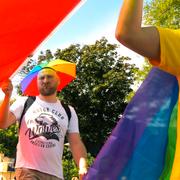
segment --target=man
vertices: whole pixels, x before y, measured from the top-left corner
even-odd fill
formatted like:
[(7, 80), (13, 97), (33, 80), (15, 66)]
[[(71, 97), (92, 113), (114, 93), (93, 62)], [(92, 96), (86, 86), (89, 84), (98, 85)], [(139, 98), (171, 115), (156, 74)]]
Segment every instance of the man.
[[(142, 20), (142, 16), (143, 0), (125, 0), (122, 7), (117, 25), (116, 32), (116, 36), (117, 40), (129, 48), (142, 55), (148, 58), (151, 63), (156, 66), (176, 76), (180, 84), (180, 55), (179, 51), (180, 45), (180, 29), (174, 30), (164, 28), (156, 27), (141, 27)], [(179, 168), (180, 158), (180, 137), (179, 133), (180, 125), (180, 117), (178, 114), (177, 132), (177, 136), (176, 149), (172, 172), (170, 179), (180, 179), (180, 172)], [(178, 108), (178, 113), (179, 112), (179, 106)]]
[[(16, 180), (24, 180), (28, 179), (35, 180), (39, 179), (52, 180), (59, 180), (63, 179), (62, 166), (62, 156), (64, 140), (65, 134), (67, 129), (68, 133), (68, 139), (73, 156), (79, 168), (79, 175), (81, 180), (87, 171), (86, 162), (86, 150), (80, 138), (78, 126), (78, 121), (77, 116), (74, 109), (70, 106), (71, 116), (70, 122), (68, 122), (68, 118), (66, 112), (62, 106), (60, 101), (56, 98), (58, 84), (61, 83), (56, 73), (53, 69), (45, 68), (39, 72), (37, 79), (37, 83), (39, 92), (39, 96), (37, 96), (35, 101), (29, 108), (23, 117), (21, 126), (19, 134), (19, 139), (17, 147), (16, 174)], [(20, 119), (23, 109), (27, 97), (22, 97), (14, 103), (11, 107), (9, 106), (10, 98), (12, 93), (13, 87), (10, 80), (8, 80), (3, 83), (2, 88), (3, 93), (4, 92), (5, 96), (0, 108), (0, 128), (6, 128)]]

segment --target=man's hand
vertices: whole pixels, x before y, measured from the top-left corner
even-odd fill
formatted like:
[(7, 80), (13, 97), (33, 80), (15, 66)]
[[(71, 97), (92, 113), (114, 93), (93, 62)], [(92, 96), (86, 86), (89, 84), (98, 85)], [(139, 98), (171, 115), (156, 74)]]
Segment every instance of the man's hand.
[(5, 96), (9, 96), (10, 97), (12, 93), (13, 87), (11, 80), (8, 79), (8, 80), (3, 81), (2, 86), (1, 88), (5, 95)]
[(87, 158), (87, 154), (86, 149), (82, 141), (81, 140), (79, 133), (69, 133), (68, 136), (68, 140), (70, 144), (70, 148), (74, 159), (79, 169), (79, 179), (82, 180), (84, 176), (87, 172), (87, 164), (86, 160)]
[(87, 168), (85, 167), (83, 167), (79, 169), (79, 180), (83, 180), (83, 178), (87, 173)]
[(3, 93), (4, 91), (5, 96), (0, 106), (0, 128), (3, 129), (7, 128), (8, 127), (12, 124), (15, 123), (16, 119), (15, 115), (12, 113), (11, 113), (9, 109), (10, 105), (10, 100), (13, 88), (11, 81), (12, 80), (6, 80), (2, 82), (2, 86), (1, 86)]

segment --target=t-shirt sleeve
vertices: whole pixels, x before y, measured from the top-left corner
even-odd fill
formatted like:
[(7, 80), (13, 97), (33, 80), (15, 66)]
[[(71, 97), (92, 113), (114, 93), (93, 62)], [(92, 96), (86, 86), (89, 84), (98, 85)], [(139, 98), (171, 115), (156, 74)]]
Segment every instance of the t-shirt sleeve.
[(73, 107), (70, 106), (71, 116), (70, 123), (69, 121), (68, 133), (79, 133), (79, 127), (78, 118), (76, 113)]
[(17, 120), (19, 120), (21, 116), (24, 106), (25, 102), (27, 98), (28, 97), (18, 97), (14, 103), (10, 106), (10, 110), (15, 116)]
[(180, 45), (180, 29), (176, 30), (165, 28), (163, 28), (157, 27), (160, 37), (160, 63), (158, 64), (153, 62), (158, 62), (155, 60), (150, 60), (150, 61), (153, 65), (157, 66), (161, 69), (166, 71), (176, 76), (180, 74), (180, 55), (179, 51)]

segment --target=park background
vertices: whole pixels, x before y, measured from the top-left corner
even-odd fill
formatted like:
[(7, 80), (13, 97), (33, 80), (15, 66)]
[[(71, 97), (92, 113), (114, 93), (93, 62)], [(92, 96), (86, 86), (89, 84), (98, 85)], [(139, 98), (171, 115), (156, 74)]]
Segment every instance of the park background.
[[(13, 79), (13, 83), (16, 87), (13, 93), (13, 101), (21, 94), (18, 83), (33, 66), (45, 60), (49, 60), (58, 58), (77, 63), (77, 78), (59, 94), (59, 98), (64, 100), (65, 102), (74, 106), (77, 112), (79, 118), (81, 135), (88, 151), (89, 165), (91, 164), (115, 126), (119, 118), (123, 113), (124, 109), (139, 86), (149, 71), (151, 67), (144, 58), (121, 45), (115, 38), (115, 29), (122, 1), (118, 0), (109, 1), (107, 0), (86, 0), (82, 6), (55, 32), (42, 44), (38, 48), (30, 58), (26, 66), (20, 70)], [(180, 27), (180, 2), (177, 0), (154, 0), (145, 2), (143, 25), (155, 25), (172, 28), (176, 29)], [(17, 126), (14, 125), (6, 130), (0, 130), (0, 151), (9, 157), (15, 157), (15, 146), (17, 142)], [(66, 143), (64, 155), (64, 178), (70, 180), (72, 176), (77, 176), (77, 170), (70, 153), (68, 145)]]

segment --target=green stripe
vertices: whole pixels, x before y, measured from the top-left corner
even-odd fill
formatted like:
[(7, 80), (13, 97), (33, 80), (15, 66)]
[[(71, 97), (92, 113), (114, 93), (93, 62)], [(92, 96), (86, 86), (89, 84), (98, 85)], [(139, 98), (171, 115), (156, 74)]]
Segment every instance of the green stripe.
[(168, 132), (168, 141), (165, 160), (165, 165), (163, 171), (161, 175), (160, 180), (169, 180), (170, 178), (171, 173), (173, 164), (175, 151), (176, 147), (176, 139), (177, 129), (176, 131), (177, 123), (177, 111), (178, 103), (177, 103), (174, 108), (171, 116), (170, 121)]

